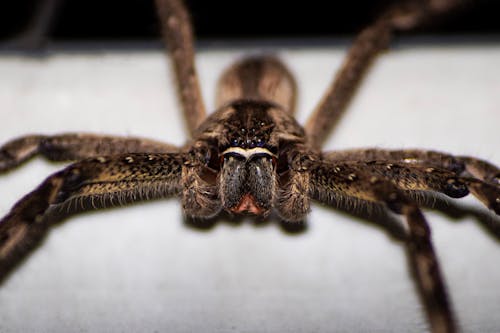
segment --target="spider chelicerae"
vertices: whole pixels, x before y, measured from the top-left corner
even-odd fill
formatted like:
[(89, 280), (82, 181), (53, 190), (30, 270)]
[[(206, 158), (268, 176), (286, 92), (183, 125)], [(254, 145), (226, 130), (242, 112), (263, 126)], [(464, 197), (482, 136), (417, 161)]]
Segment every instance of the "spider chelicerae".
[(217, 100), (220, 109), (198, 129), (204, 115), (202, 102), (191, 66), (192, 54), (188, 33), (182, 38), (178, 38), (188, 27), (181, 4), (173, 0), (160, 3), (167, 28), (165, 35), (177, 61), (179, 77), (188, 124), (195, 139), (181, 149), (153, 141), (105, 137), (65, 135), (53, 137), (29, 136), (11, 142), (2, 147), (2, 168), (7, 171), (38, 152), (54, 160), (78, 160), (87, 158), (50, 177), (34, 192), (22, 199), (1, 222), (0, 268), (3, 275), (41, 238), (60, 213), (164, 196), (181, 195), (186, 215), (197, 218), (211, 218), (224, 210), (234, 214), (249, 212), (265, 218), (273, 209), (280, 218), (292, 223), (302, 221), (309, 209), (309, 197), (336, 206), (341, 200), (361, 206), (364, 200), (384, 203), (393, 211), (407, 218), (409, 234), (407, 240), (409, 256), (415, 270), (431, 326), (436, 331), (454, 331), (454, 322), (424, 221), (417, 204), (421, 201), (411, 193), (428, 190), (441, 192), (453, 197), (462, 197), (471, 191), (498, 213), (498, 168), (483, 161), (465, 157), (454, 157), (446, 154), (413, 150), (387, 151), (377, 149), (357, 151), (322, 153), (318, 149), (350, 96), (370, 59), (384, 48), (393, 29), (407, 29), (408, 16), (418, 18), (419, 10), (433, 11), (422, 6), (404, 14), (394, 8), (361, 34), (354, 46), (329, 98), (318, 107), (306, 126), (306, 135), (289, 114), (294, 107), (294, 83), (288, 71), (275, 57), (249, 57), (225, 72)]

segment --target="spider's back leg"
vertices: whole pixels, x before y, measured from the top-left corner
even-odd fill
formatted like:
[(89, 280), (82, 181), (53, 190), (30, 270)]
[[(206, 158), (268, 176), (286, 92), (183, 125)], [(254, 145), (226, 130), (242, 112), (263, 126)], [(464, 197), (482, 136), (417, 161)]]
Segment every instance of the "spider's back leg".
[(270, 56), (252, 56), (244, 59), (234, 64), (225, 71), (220, 78), (217, 90), (216, 100), (217, 108), (236, 100), (243, 99), (263, 100), (274, 103), (279, 105), (289, 112), (294, 114), (296, 99), (296, 83), (294, 78), (285, 65), (277, 58)]
[(182, 0), (156, 0), (156, 4), (160, 20), (162, 24), (163, 35), (169, 51), (172, 60), (176, 75), (176, 80), (178, 91), (182, 104), (188, 128), (191, 134), (194, 134), (199, 125), (206, 119), (206, 112), (198, 80), (194, 59), (194, 42), (192, 25), (187, 11)]
[(460, 7), (463, 1), (454, 0), (432, 1), (418, 1), (408, 0), (406, 1), (395, 1), (393, 5), (383, 11), (377, 20), (360, 32), (347, 54), (344, 61), (324, 95), (305, 124), (305, 129), (311, 143), (315, 147), (321, 147), (331, 130), (335, 129), (357, 89), (361, 83), (371, 64), (383, 50), (387, 48), (395, 32), (412, 30), (444, 14)]

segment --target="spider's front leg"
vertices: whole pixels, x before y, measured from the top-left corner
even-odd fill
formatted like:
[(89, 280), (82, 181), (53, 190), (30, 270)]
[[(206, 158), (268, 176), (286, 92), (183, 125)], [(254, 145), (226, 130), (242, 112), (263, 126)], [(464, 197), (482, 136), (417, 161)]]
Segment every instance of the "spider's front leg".
[(162, 153), (175, 152), (179, 150), (176, 146), (152, 140), (141, 138), (108, 136), (78, 133), (68, 133), (65, 134), (49, 136), (41, 135), (29, 135), (17, 138), (8, 142), (0, 147), (0, 173), (8, 171), (18, 166), (24, 162), (37, 155), (41, 155), (51, 161), (75, 161), (93, 157), (134, 153)]
[(182, 173), (182, 181), (183, 185), (182, 198), (182, 205), (184, 213), (190, 218), (198, 219), (206, 219), (214, 216), (222, 210), (219, 197), (219, 190), (217, 184), (217, 171), (208, 167), (209, 162), (212, 157), (211, 152), (203, 143), (202, 145), (192, 149), (186, 156)]
[[(291, 150), (295, 153), (288, 153), (286, 150), (281, 153), (278, 163), (279, 183), (278, 192), (276, 196), (274, 206), (283, 220), (289, 222), (303, 222), (310, 210), (310, 176), (308, 170), (311, 163), (314, 163), (315, 157), (306, 154), (306, 149), (301, 145), (293, 145)], [(282, 164), (286, 165), (286, 171), (282, 172), (279, 169)]]
[(415, 202), (411, 199), (393, 183), (381, 175), (359, 166), (342, 163), (333, 163), (325, 161), (315, 161), (307, 166), (310, 179), (309, 195), (312, 199), (332, 205), (340, 200), (356, 200), (385, 203), (391, 210), (405, 216), (408, 231), (406, 239), (406, 244), (408, 252), (432, 331), (437, 332), (455, 332), (456, 328), (452, 308), (447, 295), (445, 283), (440, 270), (438, 260), (432, 244), (430, 229), (422, 213)]
[(182, 172), (185, 157), (183, 153), (149, 154), (143, 154), (139, 153), (89, 159), (75, 163), (49, 177), (36, 189), (18, 201), (7, 215), (0, 222), (0, 280), (4, 277), (15, 264), (36, 245), (45, 236), (53, 222), (54, 214), (60, 214), (73, 211), (107, 207), (117, 204), (123, 204), (146, 199), (160, 198), (178, 194), (182, 191)]
[(459, 176), (471, 176), (492, 185), (500, 186), (500, 169), (496, 166), (484, 160), (468, 156), (456, 156), (436, 151), (416, 149), (392, 150), (371, 148), (367, 149), (357, 149), (328, 152), (323, 155), (325, 159), (332, 161), (383, 161), (399, 163), (411, 165), (416, 165), (445, 169), (454, 172)]
[(371, 172), (390, 180), (397, 186), (404, 190), (414, 191), (418, 190), (425, 191), (435, 191), (443, 193), (453, 198), (461, 198), (470, 192), (481, 201), (484, 205), (500, 215), (500, 185), (499, 181), (500, 171), (497, 167), (485, 161), (470, 157), (458, 157), (433, 151), (413, 150), (394, 150), (360, 149), (326, 153), (322, 156), (331, 163), (341, 164), (345, 163), (363, 168), (367, 172)]

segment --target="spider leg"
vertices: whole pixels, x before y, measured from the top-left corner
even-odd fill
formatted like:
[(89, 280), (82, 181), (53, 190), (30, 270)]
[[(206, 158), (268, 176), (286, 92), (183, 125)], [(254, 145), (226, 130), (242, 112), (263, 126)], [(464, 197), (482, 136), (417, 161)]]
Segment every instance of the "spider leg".
[(386, 161), (419, 165), (430, 167), (436, 167), (452, 171), (459, 175), (469, 175), (493, 185), (500, 185), (500, 169), (494, 165), (486, 161), (477, 158), (466, 156), (456, 156), (444, 153), (434, 151), (414, 149), (398, 150), (390, 150), (371, 148), (373, 149), (359, 149), (329, 152), (322, 154), (326, 160), (333, 161)]
[(181, 193), (182, 187), (182, 170), (184, 159), (183, 155), (178, 153), (167, 153), (163, 154), (131, 154), (92, 158), (75, 163), (47, 178), (40, 186), (17, 202), (11, 210), (0, 222), (0, 280), (5, 277), (14, 265), (18, 262), (44, 238), (54, 221), (54, 216), (62, 216), (71, 212), (99, 208), (109, 207), (115, 204), (123, 204), (146, 199), (165, 197)]
[(442, 193), (452, 198), (460, 198), (466, 196), (470, 192), (486, 206), (491, 209), (500, 216), (500, 186), (491, 184), (475, 178), (458, 176), (455, 172), (445, 169), (416, 164), (392, 162), (383, 160), (385, 161), (351, 162), (335, 162), (329, 161), (334, 173), (343, 173), (350, 172), (350, 177), (354, 179), (360, 174), (368, 173), (375, 177), (382, 177), (391, 182), (401, 190), (408, 191), (408, 195), (421, 194), (421, 191), (432, 191)]
[(195, 131), (201, 123), (206, 117), (206, 113), (204, 104), (200, 89), (194, 61), (194, 47), (192, 27), (188, 13), (182, 1), (183, 0), (156, 0), (156, 4), (162, 27), (163, 36), (173, 62), (177, 80), (177, 85), (189, 131), (193, 135)]
[(175, 152), (179, 149), (172, 145), (167, 144), (147, 139), (139, 138), (122, 137), (75, 133), (64, 134), (51, 136), (39, 135), (30, 135), (21, 137), (10, 141), (0, 147), (0, 173), (8, 171), (14, 168), (38, 154), (39, 154), (52, 161), (74, 161), (92, 157), (130, 153), (158, 153)]
[(306, 123), (305, 129), (312, 145), (317, 148), (323, 144), (329, 132), (335, 128), (359, 85), (371, 64), (380, 53), (387, 48), (393, 36), (394, 32), (410, 30), (432, 19), (457, 7), (461, 2), (460, 0), (428, 1), (420, 1), (409, 0), (399, 2), (385, 10), (373, 24), (362, 30), (356, 38), (348, 52), (343, 63), (332, 82)]
[(358, 167), (347, 164), (337, 165), (333, 163), (316, 162), (309, 166), (310, 182), (309, 193), (312, 199), (325, 203), (334, 204), (339, 200), (353, 198), (368, 201), (385, 203), (390, 209), (404, 216), (407, 223), (407, 230), (406, 245), (414, 273), (431, 328), (433, 332), (455, 332), (456, 330), (452, 307), (447, 295), (445, 283), (440, 270), (438, 260), (432, 244), (430, 229), (426, 220), (415, 202), (410, 198), (394, 184), (383, 177)]
[(312, 145), (317, 148), (321, 146), (331, 130), (335, 128), (368, 68), (378, 54), (387, 47), (391, 36), (391, 29), (382, 21), (374, 24), (366, 28), (357, 36), (335, 78), (308, 119), (304, 127)]
[[(222, 207), (220, 201), (218, 188), (215, 184), (216, 174), (207, 174), (202, 166), (190, 165), (190, 162), (185, 162), (185, 167), (183, 170), (182, 176), (184, 187), (182, 194), (181, 200), (184, 214), (190, 218), (195, 219), (206, 219), (211, 218), (220, 212)], [(208, 180), (205, 178), (212, 178)]]
[(274, 206), (283, 220), (289, 222), (300, 222), (304, 220), (310, 209), (310, 199), (308, 194), (309, 190), (310, 182), (308, 173), (295, 171), (291, 170), (286, 176), (281, 177), (278, 195), (276, 196)]

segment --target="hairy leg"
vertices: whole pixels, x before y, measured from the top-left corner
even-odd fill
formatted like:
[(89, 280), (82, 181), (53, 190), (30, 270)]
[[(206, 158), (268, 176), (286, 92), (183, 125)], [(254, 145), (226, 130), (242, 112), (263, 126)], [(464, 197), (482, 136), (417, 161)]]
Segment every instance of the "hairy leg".
[(53, 221), (53, 214), (62, 214), (76, 211), (107, 207), (146, 199), (166, 197), (172, 195), (178, 194), (182, 191), (181, 180), (184, 157), (180, 154), (172, 153), (168, 154), (128, 154), (109, 157), (99, 157), (77, 162), (47, 178), (39, 187), (18, 201), (7, 215), (0, 222), (0, 280), (7, 274), (13, 266), (35, 247), (47, 233)]
[(470, 177), (457, 175), (456, 172), (441, 168), (425, 165), (406, 163), (394, 161), (330, 161), (322, 160), (323, 165), (329, 165), (333, 175), (346, 174), (348, 178), (351, 182), (357, 182), (359, 178), (367, 174), (375, 178), (382, 178), (394, 184), (399, 190), (409, 191), (410, 196), (417, 198), (421, 195), (421, 191), (436, 192), (442, 193), (452, 198), (461, 198), (471, 193), (483, 203), (487, 207), (493, 210), (495, 213), (500, 215), (500, 186), (488, 183), (478, 179)]
[(371, 64), (380, 53), (385, 50), (396, 31), (404, 31), (413, 29), (438, 16), (454, 9), (464, 2), (463, 0), (407, 0), (399, 2), (382, 13), (374, 23), (363, 30), (357, 37), (349, 50), (341, 67), (327, 90), (306, 123), (305, 129), (312, 145), (317, 148), (321, 147), (330, 132), (335, 128)]
[(326, 160), (333, 161), (383, 161), (418, 165), (441, 168), (454, 172), (458, 175), (471, 176), (483, 181), (492, 185), (500, 185), (500, 169), (494, 165), (486, 161), (477, 158), (466, 156), (456, 156), (444, 153), (433, 151), (416, 149), (394, 150), (390, 150), (371, 148), (373, 149), (359, 149), (327, 152), (322, 155)]
[(29, 159), (39, 154), (52, 161), (74, 161), (92, 157), (121, 154), (130, 153), (160, 153), (175, 152), (179, 150), (177, 147), (167, 144), (147, 139), (83, 134), (68, 133), (59, 135), (48, 136), (42, 135), (30, 135), (21, 137), (8, 142), (0, 147), (0, 173), (8, 171), (18, 166)]
[(37, 50), (44, 47), (48, 41), (55, 21), (57, 21), (58, 12), (61, 6), (61, 0), (44, 0), (33, 5), (33, 14), (28, 22), (24, 24), (23, 30), (12, 39), (1, 45), (4, 47), (29, 51)]
[(177, 86), (183, 107), (188, 129), (192, 136), (201, 123), (206, 117), (206, 112), (200, 89), (194, 61), (194, 47), (192, 27), (188, 13), (182, 1), (183, 0), (156, 0), (157, 11), (161, 22), (163, 35), (173, 62), (177, 80)]
[(290, 222), (300, 222), (304, 220), (310, 209), (310, 199), (308, 194), (310, 185), (309, 174), (292, 170), (285, 175), (281, 177), (278, 195), (276, 199), (274, 205), (279, 213), (281, 218), (285, 221)]
[[(340, 200), (359, 199), (367, 201), (385, 203), (391, 210), (404, 216), (406, 221), (407, 227), (406, 245), (410, 261), (431, 328), (433, 332), (456, 332), (456, 327), (452, 307), (447, 295), (445, 283), (440, 270), (438, 260), (432, 244), (430, 229), (423, 215), (417, 205), (403, 192), (394, 184), (376, 173), (371, 172), (345, 164), (340, 166), (330, 163), (315, 162), (309, 166), (310, 180), (309, 193), (313, 199), (325, 203), (334, 204)], [(342, 172), (336, 171), (335, 167), (340, 167)]]

